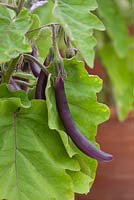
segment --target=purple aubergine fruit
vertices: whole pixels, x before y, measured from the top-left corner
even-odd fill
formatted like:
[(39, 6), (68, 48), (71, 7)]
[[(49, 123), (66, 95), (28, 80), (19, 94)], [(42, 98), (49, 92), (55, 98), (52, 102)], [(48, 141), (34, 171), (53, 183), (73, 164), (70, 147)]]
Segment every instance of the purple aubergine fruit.
[(36, 99), (46, 99), (45, 93), (45, 89), (47, 84), (47, 80), (48, 78), (46, 74), (41, 70), (41, 71), (38, 78), (36, 87), (35, 96)]
[(57, 78), (55, 82), (55, 92), (57, 107), (57, 109), (59, 113), (60, 118), (68, 135), (69, 135), (74, 143), (81, 151), (87, 155), (100, 161), (111, 161), (113, 157), (111, 154), (106, 153), (99, 149), (88, 140), (78, 129), (75, 125), (75, 124), (71, 116), (69, 108), (66, 97), (64, 86), (64, 82), (63, 78), (59, 77), (61, 78)]
[[(29, 63), (30, 63), (30, 67), (32, 71), (32, 72), (36, 78), (37, 77), (38, 77), (40, 73), (40, 71), (41, 71), (39, 66), (34, 62), (30, 60)], [(31, 55), (36, 58), (37, 58), (37, 48), (34, 46), (32, 49)]]
[[(45, 92), (46, 87), (48, 78), (48, 76), (41, 70), (38, 78), (36, 87), (35, 96), (36, 99), (46, 99)], [(49, 53), (48, 55), (44, 61), (43, 65), (46, 67), (50, 64), (51, 60), (51, 57)]]

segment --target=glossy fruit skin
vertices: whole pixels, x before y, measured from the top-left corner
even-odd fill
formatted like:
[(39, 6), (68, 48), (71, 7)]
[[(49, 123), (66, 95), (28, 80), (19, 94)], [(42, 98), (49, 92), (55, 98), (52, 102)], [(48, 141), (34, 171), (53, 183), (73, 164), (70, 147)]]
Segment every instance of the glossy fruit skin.
[(41, 70), (41, 71), (38, 78), (36, 87), (35, 98), (38, 99), (46, 99), (45, 92), (45, 90), (47, 83), (48, 78), (46, 74)]
[(99, 149), (88, 140), (78, 129), (75, 125), (70, 113), (69, 108), (66, 97), (64, 86), (64, 81), (62, 77), (60, 77), (56, 79), (55, 84), (55, 94), (57, 106), (57, 109), (59, 113), (60, 118), (63, 124), (67, 134), (69, 135), (76, 146), (84, 153), (88, 156), (96, 159), (100, 161), (111, 161), (113, 157), (111, 154), (106, 153)]
[[(37, 77), (38, 77), (40, 73), (40, 71), (41, 71), (39, 66), (34, 62), (30, 60), (29, 63), (30, 63), (30, 67), (32, 71), (32, 72), (36, 78)], [(31, 55), (36, 58), (37, 58), (37, 50), (35, 46), (32, 48), (32, 50)]]
[[(39, 74), (39, 76), (37, 82), (35, 94), (35, 98), (38, 99), (42, 99), (46, 100), (45, 91), (47, 83), (48, 77), (45, 73), (41, 70)], [(43, 65), (45, 66), (43, 67), (46, 67), (50, 64), (51, 60), (50, 59), (48, 55), (44, 61)]]

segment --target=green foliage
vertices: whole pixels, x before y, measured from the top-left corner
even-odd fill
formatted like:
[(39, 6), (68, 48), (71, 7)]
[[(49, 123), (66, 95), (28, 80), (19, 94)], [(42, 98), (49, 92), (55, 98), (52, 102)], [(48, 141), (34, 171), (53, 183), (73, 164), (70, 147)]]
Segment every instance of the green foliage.
[[(68, 76), (65, 82), (65, 86), (67, 98), (72, 116), (77, 126), (86, 137), (90, 139), (95, 144), (95, 137), (97, 125), (101, 123), (107, 119), (109, 115), (107, 107), (101, 104), (97, 103), (96, 92), (99, 92), (101, 88), (102, 82), (97, 76), (89, 76), (85, 71), (82, 62), (75, 61), (77, 60), (73, 58), (71, 61), (65, 60), (64, 65), (65, 63), (65, 69)], [(86, 156), (77, 149), (72, 143), (66, 134), (64, 134), (65, 131), (60, 120), (57, 112), (55, 99), (54, 94), (54, 90), (51, 83), (50, 79), (48, 83), (46, 92), (48, 112), (48, 120), (49, 128), (53, 130), (53, 129), (58, 131), (61, 137), (65, 147), (67, 151), (70, 156), (77, 154), (79, 155), (79, 161), (82, 168), (83, 173), (89, 176), (90, 184), (90, 188), (92, 184), (95, 177), (95, 172), (94, 170), (96, 165), (96, 161)], [(78, 189), (81, 191), (81, 188)], [(86, 190), (83, 192), (87, 192)], [(72, 150), (73, 147), (73, 152)]]
[[(21, 91), (12, 92), (7, 89), (5, 85), (1, 85), (0, 90), (0, 119), (0, 155), (1, 159), (0, 168), (0, 174), (3, 174), (0, 183), (0, 196), (11, 200), (30, 199), (50, 199), (61, 200), (59, 199), (74, 200), (73, 192), (87, 193), (93, 182), (95, 175), (96, 161), (84, 155), (76, 148), (74, 146), (66, 134), (60, 121), (56, 109), (53, 87), (49, 80), (47, 88), (47, 108), (45, 101), (39, 100), (34, 100), (28, 102), (25, 92)], [(106, 106), (97, 103), (96, 98), (96, 94), (101, 88), (102, 81), (98, 77), (90, 76), (84, 71), (83, 64), (75, 59), (69, 61), (65, 60), (65, 67), (68, 77), (65, 83), (66, 91), (70, 109), (73, 117), (80, 130), (95, 143), (95, 136), (96, 126), (108, 118), (108, 110)], [(73, 154), (70, 154), (69, 148), (72, 149)], [(78, 96), (76, 91), (79, 91)], [(86, 109), (89, 112), (85, 112)]]
[(134, 61), (133, 57), (134, 53), (134, 48), (130, 46), (130, 48), (128, 52), (127, 51), (127, 56), (124, 58), (122, 58), (118, 57), (112, 46), (109, 44), (108, 44), (100, 51), (100, 55), (102, 60), (102, 62), (107, 70), (108, 74), (110, 78), (114, 94), (116, 105), (118, 110), (118, 114), (121, 121), (122, 120), (127, 116), (128, 112), (132, 109), (134, 101), (134, 97), (133, 88), (134, 82), (133, 78), (134, 72)]
[(25, 38), (24, 34), (27, 32), (31, 25), (32, 21), (28, 11), (25, 9), (23, 9), (19, 15), (17, 17), (11, 18), (9, 12), (7, 8), (3, 6), (0, 6), (0, 45), (1, 43), (0, 50), (0, 63), (4, 63), (5, 62), (10, 61), (11, 58), (15, 58), (16, 57), (21, 53), (30, 51), (31, 49)]
[[(123, 10), (117, 1), (107, 0), (71, 0), (73, 1), (61, 0), (49, 1), (32, 12), (25, 8), (16, 13), (16, 7), (22, 1), (2, 1), (0, 3), (12, 3), (8, 8), (0, 4), (0, 120), (0, 199), (15, 200), (74, 200), (74, 193), (87, 193), (90, 189), (94, 181), (96, 172), (97, 164), (96, 160), (87, 156), (76, 147), (67, 134), (58, 113), (56, 105), (54, 85), (55, 74), (54, 71), (56, 71), (52, 62), (48, 69), (49, 73), (47, 87), (44, 91), (46, 95), (46, 100), (35, 100), (35, 94), (37, 79), (30, 70), (29, 64), (26, 58), (30, 53), (33, 46), (37, 46), (37, 63), (41, 65), (49, 52), (49, 48), (53, 46), (53, 59), (56, 60), (59, 52), (55, 51), (56, 41), (59, 48), (64, 47), (61, 52), (64, 54), (64, 50), (68, 48), (64, 41), (64, 34), (69, 37), (70, 46), (76, 47), (78, 51), (77, 57), (84, 60), (92, 68), (95, 54), (94, 49), (96, 42), (94, 34), (94, 30), (104, 31), (106, 26), (106, 31), (99, 35), (100, 45), (99, 54), (111, 81), (115, 100), (118, 111), (119, 119), (123, 120), (134, 105), (134, 81), (133, 77), (134, 73), (134, 39), (129, 37), (128, 32), (128, 25), (125, 18), (133, 17), (122, 13)], [(78, 129), (95, 145), (99, 147), (95, 140), (96, 133), (98, 125), (108, 119), (109, 115), (109, 111), (106, 105), (98, 103), (96, 94), (102, 89), (102, 80), (96, 76), (88, 75), (84, 67), (84, 63), (75, 59), (64, 59), (64, 65), (67, 76), (65, 79), (65, 90), (71, 115)], [(29, 80), (27, 83), (32, 84), (32, 88), (25, 91), (20, 90), (12, 92), (9, 88), (12, 74)], [(58, 30), (53, 38), (54, 32), (51, 24), (55, 24), (56, 29), (60, 24), (62, 28), (62, 33), (57, 34)], [(21, 71), (23, 63), (27, 64), (26, 70)], [(31, 2), (26, 0), (25, 5), (29, 8)], [(14, 58), (19, 58), (20, 63), (16, 63)], [(1, 83), (4, 80), (10, 80), (5, 84)], [(104, 24), (100, 21), (98, 17), (101, 17)], [(128, 1), (128, 5), (132, 4), (132, 1)], [(98, 12), (94, 12), (97, 8), (98, 2)], [(27, 54), (23, 58), (23, 52)]]
[(98, 52), (101, 58), (103, 64), (106, 69), (109, 78), (111, 83), (112, 87), (111, 95), (114, 94), (115, 105), (117, 109), (119, 118), (120, 120), (124, 120), (129, 112), (133, 107), (134, 98), (133, 89), (134, 62), (133, 58), (134, 52), (134, 38), (129, 36), (132, 34), (129, 34), (130, 24), (133, 23), (133, 18), (132, 9), (133, 9), (131, 1), (127, 1), (126, 4), (123, 4), (122, 1), (102, 0), (97, 0), (98, 4), (98, 13), (104, 23), (106, 30), (105, 34), (98, 34), (98, 40), (99, 44)]
[(126, 55), (128, 48), (129, 44), (128, 31), (127, 24), (120, 10), (115, 1), (111, 0), (97, 0), (99, 8), (98, 11), (103, 20), (104, 24), (106, 28), (106, 30), (112, 41), (113, 45), (115, 49), (115, 50), (120, 57), (124, 57)]
[[(12, 101), (14, 99), (2, 99), (0, 102), (0, 118), (2, 119), (0, 122), (1, 131), (0, 132), (0, 150), (1, 148), (0, 155), (1, 159), (0, 168), (1, 179), (0, 182), (0, 195), (2, 199), (18, 200), (23, 199), (35, 200), (38, 199), (42, 200), (45, 199), (51, 200), (52, 199), (60, 200), (60, 199), (73, 200), (73, 195), (72, 186), (71, 180), (69, 176), (65, 171), (67, 169), (71, 171), (75, 171), (79, 170), (79, 166), (75, 159), (68, 156), (62, 143), (60, 138), (56, 132), (48, 130), (47, 121), (47, 113), (46, 106), (44, 101), (32, 101), (30, 107), (28, 108), (21, 107), (18, 97)], [(18, 112), (18, 107), (20, 109)]]
[(39, 36), (35, 42), (35, 44), (37, 45), (39, 56), (42, 58), (43, 62), (46, 57), (49, 51), (50, 46), (51, 48), (52, 43), (51, 36), (51, 32), (49, 28), (45, 28), (45, 29), (40, 31)]
[(56, 20), (52, 14), (52, 10), (54, 5), (52, 1), (51, 0), (47, 0), (49, 1), (44, 5), (39, 7), (32, 12), (34, 14), (38, 15), (38, 16), (40, 20), (41, 25), (43, 25), (56, 22)]
[(101, 30), (105, 30), (103, 25), (97, 17), (93, 14), (90, 12), (97, 8), (97, 5), (95, 0), (78, 1), (76, 0), (71, 1), (63, 0), (56, 0), (55, 6), (53, 12), (54, 15), (62, 25), (64, 29), (71, 39), (75, 45), (80, 51), (80, 52), (87, 63), (92, 67), (93, 65), (94, 54), (94, 50), (93, 49), (96, 44), (96, 40), (93, 36), (93, 29)]

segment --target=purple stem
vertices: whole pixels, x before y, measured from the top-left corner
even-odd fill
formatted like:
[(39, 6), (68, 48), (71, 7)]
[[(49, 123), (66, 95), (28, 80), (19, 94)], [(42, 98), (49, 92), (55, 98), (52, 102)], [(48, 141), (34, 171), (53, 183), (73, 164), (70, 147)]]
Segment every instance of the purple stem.
[(11, 76), (8, 86), (9, 84), (9, 88), (12, 90), (20, 90), (21, 88), (19, 86)]
[[(13, 76), (14, 82), (16, 81), (14, 80), (21, 80), (26, 82), (30, 82), (29, 81), (28, 79), (16, 76)], [(20, 85), (20, 89), (25, 90), (23, 91), (27, 91), (27, 86), (25, 85)]]

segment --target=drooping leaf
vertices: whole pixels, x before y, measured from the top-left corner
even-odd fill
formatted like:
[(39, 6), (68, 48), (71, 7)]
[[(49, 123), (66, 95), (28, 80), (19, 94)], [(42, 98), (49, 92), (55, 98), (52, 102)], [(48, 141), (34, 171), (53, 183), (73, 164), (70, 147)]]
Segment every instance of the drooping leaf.
[(113, 89), (114, 96), (116, 105), (117, 107), (119, 119), (122, 120), (127, 116), (128, 112), (132, 109), (134, 101), (134, 92), (133, 94), (134, 88), (134, 82), (133, 78), (134, 74), (134, 61), (133, 57), (134, 53), (133, 45), (131, 46), (130, 44), (130, 48), (128, 52), (127, 51), (127, 56), (124, 58), (119, 58), (113, 48), (110, 44), (107, 44), (100, 52), (101, 59), (103, 64), (106, 69), (110, 79)]
[(51, 32), (49, 28), (45, 28), (45, 29), (40, 31), (39, 36), (36, 41), (36, 44), (38, 49), (39, 57), (41, 57), (43, 61), (44, 61), (49, 51), (49, 49), (51, 46), (52, 45)]
[(17, 57), (20, 53), (25, 52), (31, 51), (31, 49), (29, 45), (26, 40), (25, 36), (24, 36), (26, 32), (27, 32), (31, 25), (32, 21), (28, 11), (25, 9), (23, 9), (19, 15), (15, 18), (14, 16), (12, 19), (7, 8), (3, 6), (0, 6), (0, 48), (0, 63), (6, 62), (13, 58)]
[(92, 68), (93, 65), (94, 53), (93, 49), (96, 44), (96, 40), (93, 36), (93, 29), (101, 30), (105, 30), (103, 25), (100, 21), (95, 15), (90, 12), (98, 7), (95, 0), (78, 1), (76, 0), (71, 1), (63, 0), (56, 0), (55, 2), (55, 6), (53, 12), (54, 15), (58, 20), (64, 28), (66, 32), (70, 37), (73, 42), (80, 51), (83, 57), (86, 61)]
[(0, 195), (1, 199), (18, 200), (23, 200), (21, 199), (30, 200), (38, 200), (36, 199), (45, 200), (43, 199), (52, 200), (62, 200), (63, 198), (66, 200), (74, 200), (74, 196), (73, 192), (72, 181), (66, 170), (75, 171), (79, 171), (80, 169), (78, 162), (75, 158), (70, 158), (65, 150), (64, 146), (58, 133), (49, 129), (47, 123), (47, 110), (46, 105), (44, 101), (35, 100), (31, 102), (31, 106), (27, 108), (23, 107), (19, 98), (8, 98), (2, 99), (1, 97), (0, 102), (0, 156), (1, 160), (0, 165)]
[(106, 28), (107, 33), (108, 33), (112, 40), (112, 42), (117, 53), (120, 57), (122, 57), (126, 55), (128, 48), (129, 43), (128, 34), (128, 29), (127, 24), (118, 7), (115, 1), (111, 0), (97, 0), (98, 6), (99, 7), (98, 10), (99, 13), (102, 18), (103, 21)]
[[(75, 58), (71, 60), (64, 60), (65, 69), (67, 74), (67, 78), (65, 80), (65, 89), (70, 110), (72, 116), (74, 120), (76, 125), (84, 135), (88, 138), (96, 145), (95, 139), (97, 124), (101, 123), (107, 119), (109, 115), (107, 107), (103, 105), (98, 103), (97, 100), (96, 93), (100, 91), (102, 83), (101, 79), (96, 76), (89, 76), (85, 70), (82, 62), (78, 62)], [(70, 156), (77, 154), (83, 175), (81, 176), (78, 172), (78, 177), (80, 176), (84, 178), (84, 182), (86, 180), (84, 174), (88, 176), (88, 180), (90, 184), (89, 190), (91, 186), (95, 177), (96, 165), (96, 161), (93, 159), (88, 157), (84, 154), (73, 144), (71, 140), (65, 132), (63, 125), (59, 118), (57, 111), (56, 104), (54, 96), (55, 95), (53, 85), (49, 78), (48, 82), (46, 92), (48, 112), (48, 122), (50, 129), (56, 129), (59, 133), (61, 137), (65, 147), (67, 151)], [(78, 184), (75, 189), (78, 193), (77, 186), (79, 189), (79, 191), (87, 192), (87, 185), (83, 186), (85, 185)], [(77, 174), (70, 173), (73, 177), (74, 183), (76, 180)]]
[(78, 171), (76, 172), (67, 170), (68, 173), (71, 177), (73, 181), (73, 191), (76, 193), (82, 193), (80, 194), (87, 193), (89, 191), (90, 185), (91, 184), (93, 183), (93, 179), (88, 176), (80, 171)]
[(30, 15), (32, 19), (32, 24), (30, 28), (29, 29), (29, 33), (27, 35), (28, 39), (29, 39), (33, 42), (35, 42), (36, 38), (38, 38), (39, 34), (39, 31), (31, 31), (40, 27), (40, 21), (38, 16), (33, 14)]

